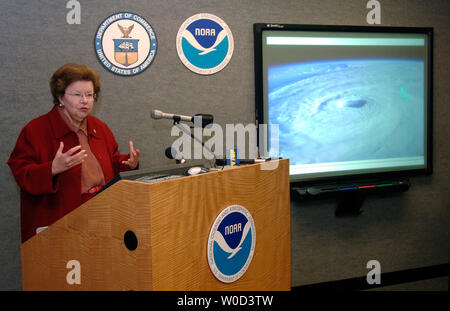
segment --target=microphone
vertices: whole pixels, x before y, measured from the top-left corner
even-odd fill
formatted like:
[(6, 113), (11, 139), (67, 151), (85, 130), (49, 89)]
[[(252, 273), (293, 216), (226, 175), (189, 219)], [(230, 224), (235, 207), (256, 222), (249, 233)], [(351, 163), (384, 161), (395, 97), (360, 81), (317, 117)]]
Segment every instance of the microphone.
[(170, 159), (175, 159), (177, 164), (182, 164), (186, 162), (186, 160), (180, 155), (178, 153), (175, 148), (171, 147), (167, 147), (169, 148), (166, 148), (165, 153), (166, 157)]
[(202, 114), (202, 113), (191, 116), (178, 115), (169, 113), (165, 113), (159, 110), (155, 109), (154, 108), (151, 112), (151, 117), (154, 119), (168, 119), (173, 120), (177, 123), (181, 122), (179, 121), (194, 122), (195, 125), (195, 121), (197, 118), (201, 118), (202, 125), (202, 129), (203, 128), (212, 123), (213, 123), (213, 115), (209, 114)]
[(175, 121), (183, 121), (194, 122), (193, 117), (188, 116), (178, 115), (167, 113), (165, 113), (159, 110), (153, 109), (151, 113), (151, 117), (154, 119), (172, 119)]

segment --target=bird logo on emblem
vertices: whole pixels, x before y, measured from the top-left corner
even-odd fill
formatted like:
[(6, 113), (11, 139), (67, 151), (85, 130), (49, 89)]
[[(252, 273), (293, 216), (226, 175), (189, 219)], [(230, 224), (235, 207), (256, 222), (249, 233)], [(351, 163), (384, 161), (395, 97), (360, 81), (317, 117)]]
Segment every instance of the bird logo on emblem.
[(124, 27), (119, 24), (118, 25), (118, 26), (123, 35), (121, 38), (132, 38), (129, 36), (132, 30), (133, 30), (134, 24), (128, 27)]

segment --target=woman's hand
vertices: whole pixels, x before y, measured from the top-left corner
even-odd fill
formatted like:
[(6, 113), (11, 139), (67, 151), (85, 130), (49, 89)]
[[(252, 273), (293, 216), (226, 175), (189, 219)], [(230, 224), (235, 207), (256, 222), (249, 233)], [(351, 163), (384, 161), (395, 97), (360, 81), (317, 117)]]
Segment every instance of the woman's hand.
[(129, 151), (130, 158), (126, 161), (122, 161), (122, 164), (124, 164), (128, 165), (131, 169), (135, 169), (139, 163), (139, 159), (140, 153), (139, 149), (134, 149), (133, 143), (131, 140), (129, 143), (130, 153)]
[[(60, 141), (60, 146), (53, 160), (52, 165), (52, 175), (54, 176), (63, 172), (77, 165), (81, 164), (88, 155), (85, 150), (78, 151), (81, 149), (81, 145), (72, 148), (65, 153), (62, 153), (64, 147), (64, 143)], [(75, 152), (80, 151), (77, 153)]]

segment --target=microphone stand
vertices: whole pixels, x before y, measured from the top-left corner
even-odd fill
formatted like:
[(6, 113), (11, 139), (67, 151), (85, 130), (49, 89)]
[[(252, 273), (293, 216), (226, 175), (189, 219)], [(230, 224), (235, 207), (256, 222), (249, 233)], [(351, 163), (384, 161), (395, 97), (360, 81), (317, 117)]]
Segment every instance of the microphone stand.
[[(212, 156), (213, 154), (213, 159), (209, 160), (208, 159), (210, 168), (215, 168), (216, 166), (216, 156), (215, 154), (209, 147), (205, 146), (204, 142), (195, 136), (191, 131), (187, 131), (184, 127), (180, 125), (180, 120), (175, 120), (174, 118), (174, 124), (177, 128), (181, 130), (185, 133), (189, 135), (190, 135), (190, 137), (201, 144), (203, 148), (205, 148)], [(195, 122), (194, 125), (195, 127)]]

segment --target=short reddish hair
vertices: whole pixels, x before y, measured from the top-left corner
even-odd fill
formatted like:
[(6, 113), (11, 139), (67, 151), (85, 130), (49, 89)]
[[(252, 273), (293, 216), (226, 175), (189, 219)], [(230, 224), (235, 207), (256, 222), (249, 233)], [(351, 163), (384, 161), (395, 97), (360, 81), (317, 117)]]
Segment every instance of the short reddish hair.
[(51, 91), (53, 98), (53, 102), (55, 105), (59, 104), (59, 97), (64, 95), (66, 88), (72, 83), (78, 81), (91, 81), (93, 84), (95, 96), (94, 97), (96, 102), (100, 95), (100, 83), (99, 76), (94, 70), (87, 66), (73, 63), (69, 63), (64, 65), (57, 70), (52, 76), (49, 83)]

